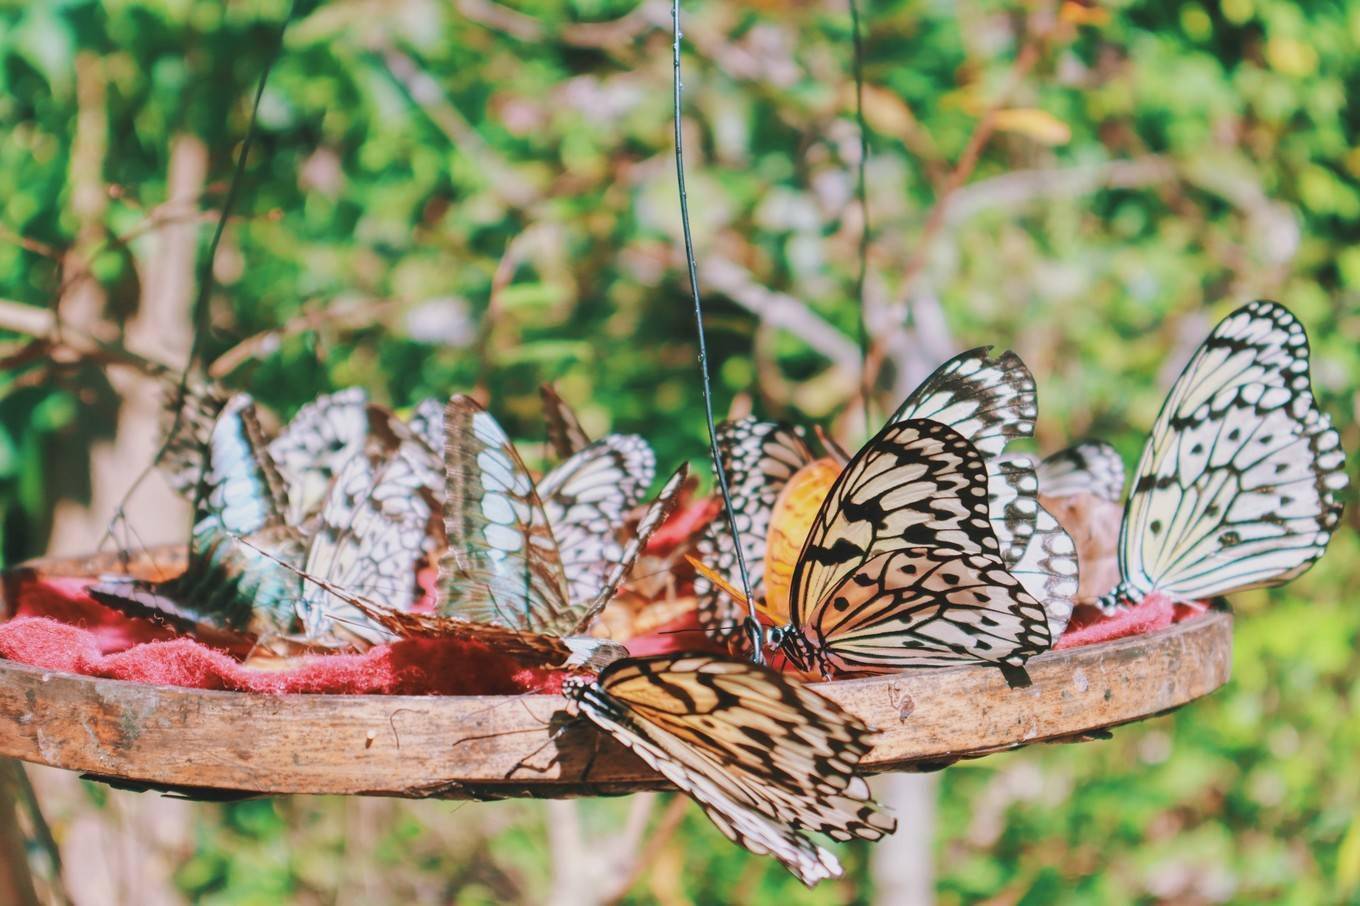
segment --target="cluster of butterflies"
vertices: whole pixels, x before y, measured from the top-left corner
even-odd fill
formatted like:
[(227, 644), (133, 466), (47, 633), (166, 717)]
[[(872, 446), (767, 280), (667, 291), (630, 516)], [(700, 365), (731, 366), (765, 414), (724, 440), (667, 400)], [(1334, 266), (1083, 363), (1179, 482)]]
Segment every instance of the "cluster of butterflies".
[[(308, 646), (356, 647), (409, 636), (477, 639), (527, 662), (573, 670), (563, 687), (569, 708), (617, 739), (695, 800), (728, 837), (754, 852), (771, 854), (808, 885), (841, 872), (835, 858), (808, 835), (876, 840), (896, 827), (871, 799), (858, 765), (873, 743), (870, 728), (791, 676), (741, 657), (696, 653), (632, 659), (621, 643), (589, 634), (598, 615), (624, 582), (646, 541), (674, 508), (686, 471), (679, 468), (645, 507), (656, 459), (642, 437), (614, 434), (592, 442), (557, 395), (545, 389), (548, 437), (561, 462), (536, 480), (494, 417), (466, 396), (422, 403), (403, 421), (351, 390), (314, 400), (272, 438), (264, 434), (249, 397), (202, 394), (177, 417), (186, 427), (170, 458), (172, 480), (196, 500), (187, 571), (159, 584), (110, 577), (94, 590), (104, 602), (201, 633), (229, 632)], [(807, 432), (790, 424), (744, 419), (720, 426), (719, 448), (732, 493), (736, 539), (719, 517), (695, 544), (699, 617), (706, 632), (738, 654), (753, 643), (802, 674), (826, 678), (973, 662), (995, 664), (1013, 685), (1026, 683), (1025, 663), (1057, 641), (1073, 612), (1079, 578), (1076, 545), (1039, 499), (1086, 493), (1118, 501), (1125, 482), (1122, 461), (1109, 445), (1088, 442), (1038, 462), (1005, 449), (1012, 439), (1032, 436), (1037, 409), (1034, 379), (1017, 355), (967, 351), (941, 366), (853, 456), (822, 435), (818, 457)], [(1177, 380), (1145, 446), (1124, 512), (1119, 549), (1121, 583), (1099, 602), (1110, 610), (1156, 594), (1193, 601), (1289, 580), (1321, 556), (1340, 517), (1344, 454), (1309, 385), (1307, 340), (1297, 319), (1276, 303), (1255, 301), (1216, 326)], [(750, 633), (749, 608), (761, 613), (765, 627)]]

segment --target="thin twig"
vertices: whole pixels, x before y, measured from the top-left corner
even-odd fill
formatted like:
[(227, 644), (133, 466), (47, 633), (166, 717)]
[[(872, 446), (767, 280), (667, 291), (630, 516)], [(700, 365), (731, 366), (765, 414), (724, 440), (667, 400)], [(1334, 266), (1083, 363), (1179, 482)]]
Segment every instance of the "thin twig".
[(742, 586), (748, 605), (747, 628), (752, 638), (752, 660), (758, 664), (763, 663), (764, 636), (757, 618), (751, 586), (724, 466), (717, 442), (701, 299), (699, 290), (697, 261), (694, 249), (689, 216), (684, 170), (682, 120), (682, 100), (680, 0), (672, 0), (673, 35), (673, 82), (675, 155), (682, 227), (695, 318), (700, 372), (711, 456), (728, 524), (732, 536)]
[(89, 334), (63, 323), (55, 311), (0, 298), (0, 329), (35, 338), (50, 358), (64, 352), (75, 360), (125, 365), (153, 377), (166, 378), (174, 376), (175, 372), (169, 365), (132, 352), (109, 340)]
[(361, 299), (348, 302), (324, 301), (305, 307), (301, 313), (280, 326), (251, 335), (215, 358), (208, 370), (209, 377), (215, 380), (223, 379), (248, 361), (273, 351), (286, 339), (324, 327), (334, 330), (338, 328), (362, 329), (370, 326), (390, 309), (399, 307), (404, 303), (388, 299)]

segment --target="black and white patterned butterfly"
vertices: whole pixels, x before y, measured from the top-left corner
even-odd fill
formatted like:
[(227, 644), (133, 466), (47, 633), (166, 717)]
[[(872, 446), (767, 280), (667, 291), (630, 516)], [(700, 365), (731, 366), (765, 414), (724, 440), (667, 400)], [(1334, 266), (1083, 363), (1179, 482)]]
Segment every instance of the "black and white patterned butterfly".
[(1204, 600), (1248, 588), (1281, 584), (1303, 573), (1323, 554), (1340, 519), (1346, 477), (1340, 438), (1314, 399), (1309, 377), (1309, 346), (1304, 328), (1287, 309), (1275, 302), (1257, 301), (1241, 307), (1218, 324), (1194, 354), (1169, 393), (1139, 460), (1121, 528), (1119, 552), (1121, 584), (1100, 602), (1107, 610), (1159, 591), (1178, 601)]
[(301, 526), (318, 511), (335, 477), (355, 455), (364, 454), (379, 460), (398, 447), (400, 439), (394, 428), (398, 421), (384, 409), (370, 404), (363, 388), (352, 387), (334, 393), (323, 395), (304, 405), (269, 443), (268, 452), (285, 483), (288, 502), (286, 516), (290, 524)]
[(870, 747), (870, 730), (831, 701), (769, 669), (741, 661), (710, 656), (670, 655), (615, 662), (594, 679), (569, 677), (562, 688), (572, 712), (581, 714), (627, 747), (693, 799), (727, 837), (754, 853), (772, 855), (808, 886), (842, 873), (837, 859), (808, 836), (809, 832), (825, 834), (837, 840), (878, 839), (896, 829), (896, 820), (880, 813), (856, 767)]
[(1039, 495), (1052, 498), (1070, 497), (1079, 494), (1090, 494), (1100, 499), (1116, 503), (1121, 501), (1126, 477), (1124, 462), (1116, 449), (1105, 441), (1087, 440), (1059, 451), (1043, 459), (1037, 469)]
[[(930, 419), (951, 426), (985, 456), (990, 519), (1000, 546), (1000, 557), (1006, 566), (1020, 568), (1017, 575), (1053, 616), (1053, 629), (1060, 632), (1072, 610), (1077, 568), (1075, 545), (1053, 518), (1039, 506), (1034, 468), (1026, 457), (1003, 454), (1010, 439), (1032, 436), (1037, 408), (1035, 382), (1022, 360), (1011, 351), (992, 358), (989, 347), (978, 347), (947, 360), (915, 390), (889, 419), (889, 424), (911, 419)], [(745, 420), (736, 426), (720, 428), (719, 443), (731, 484), (754, 595), (761, 598), (765, 545), (775, 502), (792, 475), (815, 458), (805, 441), (788, 425)], [(730, 596), (722, 595), (703, 577), (696, 583), (700, 619), (716, 637), (731, 637), (742, 613)], [(697, 548), (702, 561), (712, 565), (730, 585), (737, 586), (735, 550), (722, 520), (713, 520)]]
[(820, 671), (824, 676), (981, 661), (998, 664), (1013, 682), (1024, 683), (1023, 666), (1028, 658), (1049, 648), (1052, 641), (1044, 608), (1007, 569), (989, 512), (986, 463), (975, 447), (956, 430), (928, 419), (891, 423), (857, 453), (841, 473), (822, 504), (795, 566), (790, 595), (790, 624), (773, 633), (772, 639), (799, 669)]
[(441, 556), (438, 601), (435, 615), (401, 614), (350, 595), (341, 597), (394, 633), (403, 636), (460, 636), (480, 639), (536, 661), (569, 651), (571, 665), (601, 665), (626, 653), (619, 644), (584, 636), (596, 616), (614, 595), (647, 541), (673, 508), (686, 471), (683, 467), (671, 477), (626, 544), (617, 542), (618, 529), (650, 481), (654, 462), (650, 448), (633, 436), (611, 435), (584, 448), (536, 484), (512, 443), (493, 417), (467, 396), (454, 396), (447, 405), (443, 433), (447, 485), (443, 498), (443, 518), (448, 547)]
[(304, 582), (299, 609), (304, 637), (315, 643), (329, 640), (342, 644), (376, 644), (392, 640), (393, 634), (348, 600), (327, 590), (336, 587), (346, 590), (350, 596), (378, 602), (398, 612), (407, 612), (421, 596), (416, 577), (422, 564), (429, 564), (443, 544), (441, 501), (431, 487), (432, 461), (439, 461), (420, 436), (408, 431), (396, 450), (382, 459), (360, 454), (351, 457), (332, 481), (310, 537), (303, 572), (316, 581)]

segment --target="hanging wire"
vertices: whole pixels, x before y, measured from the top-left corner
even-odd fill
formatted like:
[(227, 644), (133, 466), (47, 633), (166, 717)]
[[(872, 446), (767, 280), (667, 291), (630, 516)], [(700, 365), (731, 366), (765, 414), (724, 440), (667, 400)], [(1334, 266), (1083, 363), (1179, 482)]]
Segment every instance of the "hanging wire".
[(868, 131), (864, 112), (863, 93), (863, 47), (858, 0), (848, 0), (852, 26), (853, 70), (857, 126), (859, 137), (859, 158), (857, 166), (857, 193), (862, 220), (858, 248), (858, 270), (855, 285), (855, 295), (858, 306), (858, 336), (861, 358), (860, 390), (866, 435), (874, 433), (871, 410), (872, 390), (868, 366), (869, 346), (865, 292), (870, 238), (870, 222), (868, 205), (866, 172), (869, 149)]
[(757, 617), (748, 573), (725, 470), (717, 441), (701, 299), (688, 208), (683, 155), (682, 102), (680, 0), (672, 0), (674, 125), (675, 151), (681, 219), (695, 319), (699, 362), (710, 450), (727, 523), (733, 539), (741, 582), (748, 608), (746, 627), (752, 641), (752, 661), (763, 664), (764, 635)]
[(187, 359), (178, 379), (173, 419), (162, 443), (148, 466), (135, 478), (122, 498), (100, 543), (101, 550), (112, 537), (114, 526), (122, 515), (128, 502), (174, 444), (184, 421), (190, 379), (195, 363), (201, 358), (203, 345), (209, 330), (209, 304), (213, 281), (213, 267), (217, 250), (238, 197), (249, 153), (257, 133), (258, 115), (263, 93), (269, 76), (282, 50), (285, 32), (294, 15), (296, 4), (294, 0), (278, 28), (275, 43), (258, 78), (246, 134), (205, 256), (199, 266), (198, 289), (191, 312), (194, 333)]

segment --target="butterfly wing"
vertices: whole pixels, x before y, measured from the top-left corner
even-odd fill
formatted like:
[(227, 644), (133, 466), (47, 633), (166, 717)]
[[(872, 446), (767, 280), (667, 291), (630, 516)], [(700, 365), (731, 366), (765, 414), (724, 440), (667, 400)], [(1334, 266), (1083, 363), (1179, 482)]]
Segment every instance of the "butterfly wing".
[(585, 449), (591, 442), (589, 437), (581, 426), (575, 413), (548, 383), (539, 387), (547, 428), (549, 444), (559, 459), (566, 459)]
[(915, 420), (888, 425), (853, 457), (827, 494), (798, 559), (791, 582), (790, 602), (793, 625), (799, 626), (827, 599), (830, 591), (874, 557), (894, 550), (932, 545), (950, 546), (968, 553), (1001, 554), (989, 516), (986, 468), (978, 451), (954, 429), (932, 420)]
[[(775, 504), (786, 483), (802, 467), (815, 460), (811, 450), (795, 428), (785, 423), (763, 422), (751, 417), (719, 424), (716, 438), (732, 498), (734, 513), (753, 595), (758, 599), (764, 596), (763, 578), (766, 543)], [(732, 638), (740, 629), (746, 611), (708, 580), (700, 577), (695, 581), (699, 620), (709, 634), (720, 639)], [(739, 589), (741, 582), (736, 550), (724, 512), (719, 512), (709, 523), (697, 545), (698, 557)]]
[(1006, 446), (1013, 438), (1033, 436), (1037, 408), (1035, 379), (1018, 355), (1009, 351), (991, 358), (989, 346), (963, 352), (944, 363), (909, 396), (893, 415), (889, 422), (926, 418), (949, 425), (977, 448), (987, 463), (991, 518), (1007, 564), (1017, 561), (1033, 532), (1037, 502), (1035, 498), (1036, 478), (1000, 458)]
[(1344, 460), (1338, 436), (1308, 398), (1297, 397), (1289, 388), (1258, 385), (1227, 387), (1180, 422), (1176, 429), (1154, 434), (1130, 496), (1121, 532), (1120, 563), (1124, 587), (1118, 592), (1135, 600), (1157, 589), (1179, 600), (1201, 600), (1239, 590), (1287, 581), (1306, 570), (1324, 552), (1340, 516), (1337, 494), (1345, 485)]
[(408, 430), (415, 435), (423, 439), (427, 447), (434, 451), (443, 451), (445, 446), (444, 427), (445, 403), (436, 398), (426, 398), (416, 405), (406, 423)]
[(1050, 639), (1055, 642), (1061, 637), (1072, 615), (1080, 582), (1078, 555), (1075, 542), (1052, 514), (1040, 505), (1035, 520), (1035, 531), (1026, 544), (1020, 556), (1015, 562), (1006, 564), (1010, 573), (1032, 597), (1039, 601), (1047, 616)]
[(1125, 466), (1117, 450), (1111, 445), (1102, 441), (1086, 441), (1052, 454), (1041, 461), (1038, 467), (1039, 493), (1047, 497), (1057, 498), (1086, 493), (1114, 503), (1121, 502), (1125, 476)]
[[(365, 456), (353, 456), (337, 475), (321, 509), (318, 529), (310, 540), (304, 572), (367, 599), (379, 601), (398, 611), (408, 610), (417, 598), (416, 577), (418, 566), (429, 552), (433, 518), (440, 511), (428, 486), (424, 455), (405, 449), (377, 464)], [(369, 644), (386, 641), (391, 635), (324, 586), (313, 582), (304, 587), (301, 609), (305, 635), (313, 641), (331, 637), (347, 642), (351, 636)]]
[(321, 396), (300, 408), (279, 434), (268, 445), (269, 454), (286, 482), (288, 493), (288, 518), (291, 524), (300, 525), (318, 509), (334, 477), (351, 457), (367, 450), (387, 452), (396, 447), (397, 439), (391, 430), (392, 416), (383, 410), (369, 405), (363, 388), (352, 387), (335, 393)]
[(910, 547), (876, 556), (845, 577), (809, 615), (802, 632), (813, 650), (819, 652), (824, 667), (836, 673), (889, 672), (911, 667), (942, 666), (981, 661), (1021, 668), (1028, 658), (1052, 646), (1047, 614), (994, 553), (964, 551), (947, 547)]
[(228, 395), (216, 385), (191, 385), (185, 386), (176, 385), (166, 394), (164, 420), (167, 437), (164, 453), (159, 465), (168, 482), (175, 491), (192, 499), (199, 485), (206, 462), (205, 458), (213, 428), (228, 399)]
[(826, 833), (836, 839), (878, 839), (895, 829), (895, 821), (878, 812), (856, 767), (869, 748), (869, 732), (862, 723), (826, 699), (764, 667), (726, 658), (683, 655), (620, 661), (605, 670), (594, 685), (579, 680), (567, 687), (579, 710), (695, 799), (725, 835), (754, 852), (772, 854), (809, 885), (840, 873), (835, 859), (803, 835), (803, 831)]
[(573, 603), (577, 608), (577, 621), (570, 633), (579, 634), (586, 632), (593, 620), (608, 603), (631, 571), (638, 557), (655, 531), (668, 519), (678, 502), (680, 492), (688, 473), (688, 465), (682, 465), (671, 477), (640, 520), (631, 538), (611, 561), (606, 561), (607, 570), (601, 573), (599, 582), (594, 584), (594, 596)]
[[(239, 631), (256, 630), (265, 633), (285, 633), (291, 626), (298, 593), (297, 579), (276, 560), (300, 561), (302, 549), (294, 531), (285, 523), (286, 494), (283, 481), (269, 457), (253, 402), (247, 394), (238, 394), (225, 401), (208, 436), (205, 459), (195, 503), (195, 521), (190, 538), (188, 564), (183, 574), (162, 584), (111, 582), (97, 589), (106, 603), (137, 615), (160, 617), (185, 630), (196, 631), (199, 626)], [(262, 547), (274, 556), (260, 553)]]
[(1340, 439), (1314, 401), (1308, 374), (1308, 343), (1302, 326), (1282, 305), (1253, 301), (1221, 322), (1196, 352), (1170, 392), (1141, 456), (1121, 527), (1120, 546), (1121, 587), (1103, 602), (1107, 605), (1120, 596), (1136, 601), (1155, 589), (1178, 599), (1203, 599), (1241, 589), (1282, 583), (1306, 570), (1323, 553), (1341, 516), (1340, 493), (1347, 485)]
[(445, 468), (447, 479), (444, 519), (448, 546), (441, 562), (441, 613), (477, 622), (501, 625), (515, 630), (567, 635), (577, 623), (558, 546), (532, 478), (506, 434), (490, 414), (465, 395), (451, 397), (445, 412)]
[(631, 509), (640, 502), (655, 476), (655, 457), (648, 443), (637, 435), (610, 435), (585, 447), (547, 474), (536, 488), (557, 544), (572, 603), (584, 605), (597, 597), (604, 581), (624, 552), (617, 535)]

